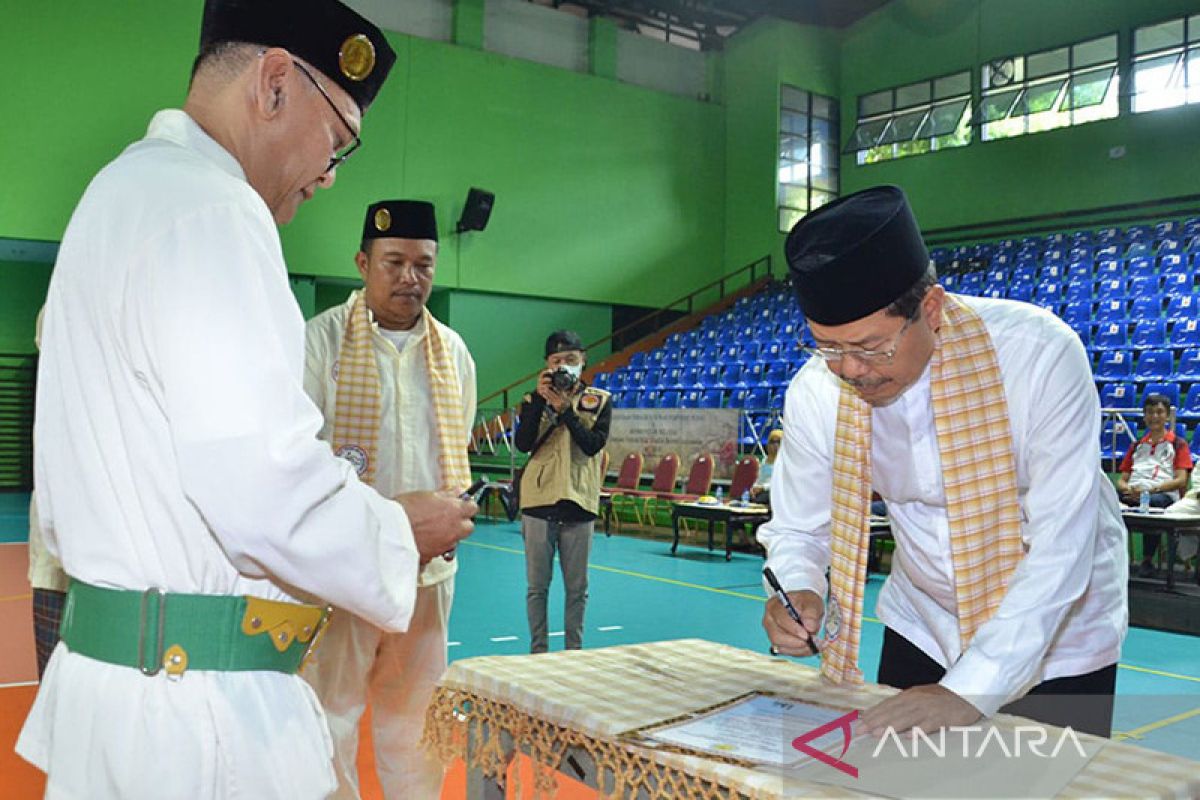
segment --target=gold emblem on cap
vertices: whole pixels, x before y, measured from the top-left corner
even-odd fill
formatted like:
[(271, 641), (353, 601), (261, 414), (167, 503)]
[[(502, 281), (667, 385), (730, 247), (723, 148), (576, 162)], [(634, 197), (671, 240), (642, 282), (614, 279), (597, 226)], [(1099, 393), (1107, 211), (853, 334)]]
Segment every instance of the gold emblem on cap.
[(378, 231), (385, 232), (391, 227), (391, 216), (389, 211), (385, 208), (379, 208), (374, 215), (374, 223)]
[(343, 74), (348, 78), (354, 81), (364, 81), (374, 69), (376, 62), (376, 55), (374, 45), (366, 35), (360, 33), (351, 35), (344, 40), (339, 51), (339, 66)]

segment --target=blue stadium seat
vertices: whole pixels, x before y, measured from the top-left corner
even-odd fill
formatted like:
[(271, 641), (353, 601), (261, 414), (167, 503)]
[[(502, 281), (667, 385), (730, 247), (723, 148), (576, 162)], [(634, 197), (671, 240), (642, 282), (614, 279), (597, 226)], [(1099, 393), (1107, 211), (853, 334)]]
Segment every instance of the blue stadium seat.
[(1158, 273), (1153, 259), (1145, 256), (1138, 256), (1128, 260), (1127, 265), (1127, 275), (1131, 278), (1138, 278), (1143, 277), (1154, 276)]
[(1099, 228), (1095, 233), (1095, 239), (1099, 242), (1104, 242), (1119, 241), (1121, 238), (1121, 231), (1115, 227)]
[(1020, 282), (1019, 284), (1015, 282), (1009, 285), (1008, 295), (1008, 299), (1029, 302), (1033, 301), (1034, 291), (1034, 286), (1030, 283)]
[(1072, 245), (1067, 253), (1067, 257), (1068, 263), (1090, 263), (1094, 261), (1093, 251), (1091, 247), (1086, 245)]
[(1153, 294), (1140, 295), (1133, 298), (1128, 314), (1129, 318), (1135, 320), (1158, 319), (1162, 314), (1164, 299), (1158, 292)]
[(730, 364), (723, 367), (721, 379), (718, 385), (722, 388), (729, 389), (745, 385), (742, 377), (743, 367), (741, 364)]
[(624, 391), (621, 396), (622, 403), (619, 407), (624, 408), (638, 408), (643, 407), (642, 391)]
[(1032, 265), (1019, 265), (1012, 271), (1011, 282), (1027, 282), (1031, 284), (1036, 280), (1037, 274), (1037, 270), (1036, 263)]
[(1085, 347), (1090, 347), (1092, 343), (1092, 324), (1085, 319), (1080, 321), (1068, 321), (1069, 325), (1075, 332)]
[(959, 276), (953, 273), (950, 273), (939, 276), (939, 282), (947, 291), (954, 292), (958, 291)]
[(1139, 382), (1164, 381), (1172, 377), (1174, 370), (1174, 357), (1171, 350), (1145, 350), (1138, 355), (1134, 371), (1134, 379)]
[(755, 365), (760, 361), (759, 354), (759, 347), (757, 343), (753, 342), (748, 342), (743, 344), (741, 348), (740, 361), (743, 365)]
[(690, 389), (698, 385), (699, 381), (700, 367), (696, 365), (689, 365), (682, 368), (677, 385), (680, 389)]
[(1072, 246), (1086, 246), (1091, 244), (1093, 240), (1092, 234), (1090, 231), (1082, 230), (1071, 233), (1069, 241)]
[(692, 388), (683, 391), (681, 396), (680, 408), (699, 408), (703, 393), (702, 389)]
[(1068, 263), (1065, 272), (1068, 280), (1083, 280), (1090, 283), (1092, 279), (1093, 269), (1094, 264), (1090, 260), (1085, 262), (1080, 261)]
[(700, 361), (701, 364), (711, 364), (719, 362), (721, 353), (723, 348), (719, 343), (714, 342), (702, 345), (702, 351)]
[(751, 389), (747, 394), (745, 400), (745, 408), (756, 410), (767, 410), (770, 406), (771, 399), (770, 397), (771, 393), (769, 389), (763, 386), (759, 386)]
[(1165, 395), (1169, 398), (1174, 406), (1178, 407), (1180, 399), (1180, 391), (1178, 383), (1174, 382), (1151, 382), (1144, 386), (1142, 395), (1143, 401), (1146, 395), (1156, 393)]
[(1176, 368), (1176, 372), (1175, 376), (1176, 380), (1183, 382), (1193, 382), (1200, 381), (1200, 347), (1191, 347), (1183, 350)]
[(1197, 317), (1197, 308), (1196, 297), (1190, 295), (1176, 295), (1171, 297), (1168, 302), (1166, 312), (1167, 319), (1171, 321), (1176, 321), (1189, 319), (1193, 319)]
[(1087, 323), (1091, 321), (1093, 311), (1091, 302), (1086, 300), (1068, 300), (1064, 307), (1061, 315), (1064, 320), (1070, 324), (1079, 323)]
[(1123, 262), (1113, 259), (1103, 259), (1096, 262), (1095, 275), (1097, 280), (1120, 278), (1124, 276), (1124, 266)]
[(1151, 244), (1148, 239), (1143, 241), (1136, 241), (1129, 244), (1126, 249), (1125, 255), (1128, 260), (1139, 256), (1148, 256), (1152, 254)]
[(701, 397), (699, 407), (702, 408), (721, 408), (723, 400), (723, 392), (719, 389), (711, 389), (704, 392)]
[(632, 355), (629, 361), (629, 366), (635, 368), (642, 368), (646, 366), (647, 360), (647, 354), (643, 351), (639, 351)]
[(723, 365), (737, 364), (741, 364), (741, 349), (739, 345), (735, 344), (728, 344), (723, 347), (718, 359)]
[(680, 366), (682, 362), (682, 352), (677, 350), (667, 349), (663, 351), (663, 355), (659, 363), (664, 368), (675, 368)]
[(1034, 300), (1042, 305), (1049, 304), (1055, 304), (1064, 301), (1064, 285), (1056, 281), (1044, 281), (1037, 286), (1034, 295)]
[(1124, 235), (1124, 240), (1126, 243), (1151, 240), (1153, 237), (1153, 232), (1149, 225), (1135, 225), (1126, 229)]
[(978, 296), (996, 299), (1002, 299), (1006, 298), (1008, 289), (1005, 283), (996, 283), (990, 282), (985, 284)]
[(1107, 350), (1101, 352), (1094, 376), (1099, 380), (1112, 381), (1126, 381), (1132, 377), (1132, 370), (1133, 360), (1130, 353), (1124, 350)]
[(1188, 390), (1184, 400), (1178, 412), (1179, 417), (1194, 419), (1200, 419), (1200, 384), (1193, 384)]
[(1099, 323), (1112, 323), (1117, 322), (1124, 323), (1127, 318), (1127, 305), (1125, 300), (1108, 300), (1097, 304), (1093, 320)]
[(1162, 275), (1163, 294), (1168, 297), (1186, 296), (1192, 294), (1195, 289), (1194, 281), (1190, 274), (1179, 272), (1167, 272)]
[(1165, 255), (1158, 259), (1158, 264), (1160, 273), (1165, 275), (1180, 274), (1190, 277), (1194, 274), (1194, 269), (1189, 266), (1184, 254), (1180, 253), (1174, 253)]
[(1094, 249), (1093, 256), (1097, 261), (1106, 259), (1111, 260), (1119, 259), (1122, 254), (1122, 246), (1114, 241), (1109, 240)]
[(1101, 457), (1105, 459), (1118, 459), (1123, 457), (1125, 453), (1134, 442), (1135, 438), (1125, 422), (1119, 420), (1109, 419), (1103, 423), (1100, 440)]
[(1146, 350), (1165, 347), (1167, 343), (1167, 332), (1166, 321), (1162, 319), (1144, 319), (1137, 322), (1130, 343), (1135, 349)]
[(1129, 382), (1099, 383), (1100, 404), (1102, 409), (1124, 409), (1137, 408), (1134, 384)]
[(772, 387), (784, 387), (789, 381), (791, 376), (790, 367), (787, 362), (773, 362), (764, 370), (761, 384)]
[(1064, 262), (1060, 261), (1045, 263), (1040, 272), (1040, 280), (1044, 283), (1050, 281), (1057, 282), (1063, 280), (1066, 275), (1066, 266)]
[(607, 390), (610, 386), (612, 378), (612, 374), (609, 372), (601, 372), (595, 374), (592, 380), (592, 384), (594, 387)]
[(760, 361), (766, 362), (779, 361), (784, 359), (783, 350), (783, 345), (774, 339), (760, 346), (759, 355)]
[(993, 267), (985, 272), (985, 285), (997, 283), (1007, 284), (1009, 277), (1008, 272), (1000, 268), (996, 268), (993, 264)]
[(1128, 295), (1128, 290), (1126, 281), (1121, 278), (1108, 278), (1098, 282), (1096, 286), (1096, 298), (1101, 301), (1116, 299), (1125, 299)]
[(1154, 294), (1156, 295), (1161, 293), (1161, 282), (1157, 275), (1153, 274), (1145, 274), (1143, 275), (1131, 275), (1127, 283), (1127, 291), (1129, 296), (1135, 298), (1144, 295)]
[(721, 385), (723, 378), (725, 368), (719, 364), (715, 363), (710, 363), (700, 368), (698, 380), (699, 384), (706, 387), (716, 387)]
[(640, 403), (639, 407), (644, 408), (657, 408), (659, 403), (661, 392), (656, 389), (651, 389), (641, 393)]
[(1153, 226), (1153, 232), (1154, 238), (1159, 240), (1177, 233), (1180, 229), (1181, 223), (1175, 220), (1168, 220), (1160, 222)]
[(657, 367), (651, 367), (646, 370), (644, 388), (649, 389), (659, 389), (663, 387), (664, 383), (665, 370)]
[(662, 408), (676, 408), (680, 407), (680, 391), (671, 389), (662, 391), (659, 396), (659, 403), (657, 407)]
[(1057, 265), (1061, 266), (1065, 264), (1067, 256), (1066, 251), (1060, 242), (1059, 244), (1048, 247), (1043, 251), (1042, 262), (1045, 267), (1053, 265)]
[(1088, 279), (1071, 279), (1066, 287), (1065, 294), (1065, 298), (1068, 303), (1086, 301), (1089, 305), (1093, 295), (1093, 289), (1092, 282)]
[(646, 370), (642, 369), (626, 368), (626, 378), (624, 383), (625, 387), (639, 390), (644, 388), (646, 379)]

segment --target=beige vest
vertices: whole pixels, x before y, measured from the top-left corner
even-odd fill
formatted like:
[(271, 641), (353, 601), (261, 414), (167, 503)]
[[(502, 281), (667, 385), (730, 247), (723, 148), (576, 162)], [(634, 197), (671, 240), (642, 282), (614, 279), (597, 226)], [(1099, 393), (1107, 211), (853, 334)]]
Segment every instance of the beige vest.
[[(573, 445), (570, 431), (564, 423), (558, 427), (541, 446), (525, 468), (520, 485), (520, 500), (522, 509), (555, 505), (561, 500), (570, 500), (593, 514), (599, 514), (599, 493), (603, 479), (601, 472), (603, 450), (590, 457)], [(585, 427), (591, 428), (611, 396), (607, 391), (592, 387), (588, 387), (571, 401), (576, 414)], [(551, 424), (544, 415), (538, 433), (539, 441)]]

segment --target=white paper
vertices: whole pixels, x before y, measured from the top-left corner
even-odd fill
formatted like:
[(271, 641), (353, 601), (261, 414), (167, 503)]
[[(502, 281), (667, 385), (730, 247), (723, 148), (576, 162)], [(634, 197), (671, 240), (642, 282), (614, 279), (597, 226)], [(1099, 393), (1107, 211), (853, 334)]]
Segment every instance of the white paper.
[(728, 705), (692, 719), (642, 733), (644, 739), (768, 766), (796, 766), (810, 758), (792, 746), (792, 741), (798, 736), (845, 715), (848, 710), (816, 705), (797, 700), (754, 694)]

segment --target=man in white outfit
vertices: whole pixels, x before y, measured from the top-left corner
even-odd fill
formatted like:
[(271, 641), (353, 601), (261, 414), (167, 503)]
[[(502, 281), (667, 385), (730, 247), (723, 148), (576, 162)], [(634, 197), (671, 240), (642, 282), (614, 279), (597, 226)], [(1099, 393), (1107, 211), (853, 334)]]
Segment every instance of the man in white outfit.
[(98, 174), (85, 192), (64, 235), (46, 304), (35, 426), (35, 482), (45, 543), (71, 577), (61, 637), (17, 744), (19, 754), (48, 773), (47, 798), (324, 798), (336, 788), (328, 728), (312, 689), (295, 673), (322, 628), (324, 602), (338, 605), (390, 631), (405, 630), (413, 613), (419, 565), (448, 550), (470, 532), (474, 504), (426, 492), (388, 500), (362, 481), (316, 437), (324, 420), (303, 390), (304, 322), (290, 290), (276, 225), (288, 222), (302, 202), (333, 183), (336, 169), (359, 141), (360, 120), (396, 58), (379, 29), (335, 0), (294, 0), (285, 9), (271, 0), (208, 0), (202, 25), (201, 49), (184, 109), (159, 111), (146, 134)]
[[(378, 201), (367, 209), (360, 248), (354, 259), (365, 286), (342, 303), (313, 318), (307, 325), (305, 389), (326, 416), (320, 437), (353, 458), (364, 452), (363, 474), (373, 461), (372, 485), (384, 495), (443, 488), (455, 483), (446, 470), (453, 460), (466, 464), (468, 436), (476, 406), (475, 365), (461, 337), (426, 311), (437, 263), (438, 235), (434, 205), (421, 200)], [(377, 772), (386, 798), (439, 798), (445, 770), (441, 762), (419, 746), (426, 707), (447, 664), (447, 636), (457, 559), (440, 556), (427, 563), (420, 573), (414, 615), (405, 633), (390, 633), (359, 617), (336, 610), (305, 676), (316, 690), (330, 721), (339, 786), (336, 798), (358, 798), (359, 782), (356, 767), (359, 722), (369, 700)], [(378, 433), (371, 448), (351, 428), (361, 404), (352, 401), (356, 387), (343, 382), (358, 347), (366, 358), (364, 374), (370, 412), (362, 418), (367, 434)]]
[(792, 229), (785, 247), (798, 299), (817, 346), (786, 392), (783, 443), (771, 482), (772, 520), (758, 531), (773, 569), (799, 613), (799, 624), (774, 597), (767, 604), (763, 625), (775, 649), (789, 655), (808, 655), (824, 621), (821, 673), (833, 681), (862, 681), (857, 662), (869, 546), (868, 523), (872, 488), (885, 499), (897, 547), (892, 570), (878, 597), (876, 612), (886, 627), (877, 681), (904, 690), (863, 713), (861, 723), (871, 733), (970, 725), (1001, 710), (1101, 735), (1110, 733), (1116, 665), (1126, 630), (1126, 537), (1113, 486), (1100, 469), (1098, 401), (1086, 352), (1072, 330), (1050, 313), (1025, 303), (951, 295), (940, 287), (906, 198), (897, 187), (881, 186), (844, 197), (807, 215)]

